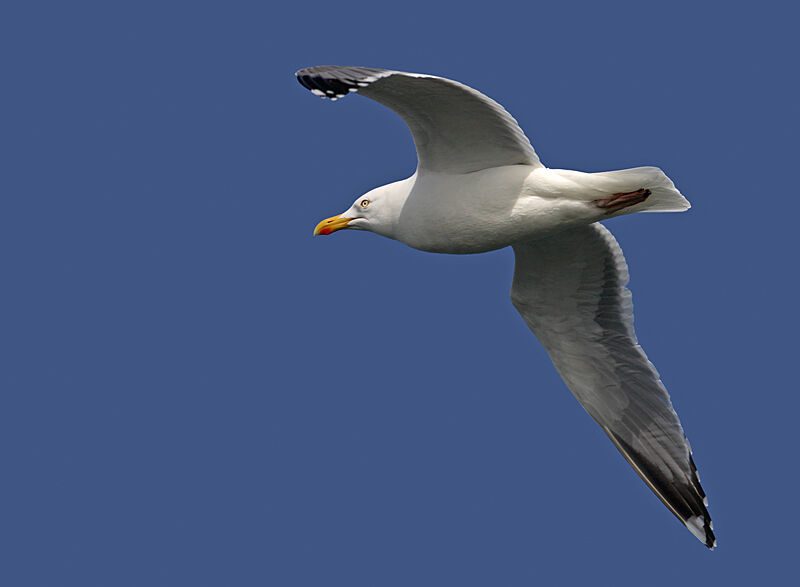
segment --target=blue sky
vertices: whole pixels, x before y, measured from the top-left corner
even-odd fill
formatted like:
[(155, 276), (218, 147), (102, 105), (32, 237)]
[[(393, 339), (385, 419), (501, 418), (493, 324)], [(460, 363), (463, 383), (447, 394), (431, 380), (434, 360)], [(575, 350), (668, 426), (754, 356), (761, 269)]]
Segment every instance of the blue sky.
[[(294, 4), (276, 8), (260, 2), (61, 3), (5, 3), (0, 18), (3, 87), (0, 114), (0, 313), (2, 502), (0, 583), (11, 585), (176, 585), (375, 586), (583, 584), (643, 585), (772, 583), (795, 573), (797, 410), (797, 134), (796, 16), (770, 2), (738, 7), (725, 3), (461, 3), (455, 11), (430, 2)], [(688, 213), (627, 216), (608, 223), (629, 259), (639, 339), (661, 373), (693, 446), (720, 544), (710, 553), (659, 503), (575, 401), (508, 300), (513, 260), (509, 250), (462, 258), (421, 253), (375, 235), (344, 231), (328, 238), (311, 238), (312, 227), (373, 187), (413, 173), (414, 146), (400, 118), (357, 95), (331, 105), (297, 85), (292, 72), (303, 66), (331, 63), (375, 66), (438, 74), (467, 83), (500, 101), (520, 122), (546, 166), (595, 171), (654, 164), (664, 169), (694, 206)]]

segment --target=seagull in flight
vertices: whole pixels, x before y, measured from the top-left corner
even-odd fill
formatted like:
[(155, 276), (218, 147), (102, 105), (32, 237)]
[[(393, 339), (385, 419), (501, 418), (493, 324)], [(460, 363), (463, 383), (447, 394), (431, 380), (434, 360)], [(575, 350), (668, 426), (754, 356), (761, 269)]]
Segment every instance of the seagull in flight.
[(659, 168), (645, 167), (596, 173), (546, 168), (515, 120), (500, 104), (464, 84), (437, 76), (355, 66), (317, 66), (296, 71), (297, 80), (314, 94), (333, 101), (355, 92), (386, 106), (402, 117), (412, 133), (419, 164), (412, 177), (375, 188), (358, 198), (345, 212), (319, 222), (313, 235), (328, 235), (342, 229), (367, 230), (424, 251), (455, 254), (479, 253), (512, 246), (516, 258), (510, 300), (545, 349), (568, 388), (656, 496), (710, 550), (716, 545), (706, 499), (685, 433), (659, 375), (635, 337), (627, 264), (616, 239), (599, 221), (633, 212), (680, 212), (691, 206)]

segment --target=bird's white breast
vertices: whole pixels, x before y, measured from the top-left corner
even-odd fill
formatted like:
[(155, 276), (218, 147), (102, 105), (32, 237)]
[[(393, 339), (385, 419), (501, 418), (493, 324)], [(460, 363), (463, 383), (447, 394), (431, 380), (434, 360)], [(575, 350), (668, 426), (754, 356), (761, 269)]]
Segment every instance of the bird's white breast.
[(395, 238), (414, 248), (438, 253), (475, 253), (498, 249), (522, 241), (549, 235), (579, 223), (592, 222), (594, 213), (583, 201), (572, 198), (553, 189), (547, 169), (518, 165), (488, 169), (459, 175), (424, 172), (417, 175), (401, 210), (396, 227)]

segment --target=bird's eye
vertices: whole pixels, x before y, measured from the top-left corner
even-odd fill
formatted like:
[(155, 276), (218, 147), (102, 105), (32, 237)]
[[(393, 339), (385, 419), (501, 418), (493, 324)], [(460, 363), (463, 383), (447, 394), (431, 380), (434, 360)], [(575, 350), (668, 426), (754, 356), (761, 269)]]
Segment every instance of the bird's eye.
[(368, 199), (363, 199), (360, 203), (360, 207), (362, 208), (366, 208), (369, 206), (370, 202)]

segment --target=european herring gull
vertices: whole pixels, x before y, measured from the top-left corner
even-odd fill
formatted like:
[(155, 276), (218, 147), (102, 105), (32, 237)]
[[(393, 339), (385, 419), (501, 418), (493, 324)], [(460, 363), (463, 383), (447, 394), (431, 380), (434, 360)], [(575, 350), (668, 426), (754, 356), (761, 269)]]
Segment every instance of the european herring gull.
[(635, 212), (679, 212), (691, 206), (662, 171), (652, 166), (597, 173), (545, 168), (519, 125), (501, 105), (466, 85), (440, 77), (365, 67), (319, 66), (297, 71), (298, 81), (316, 95), (335, 100), (355, 91), (386, 106), (402, 117), (412, 133), (418, 157), (418, 169), (410, 178), (375, 188), (360, 197), (343, 213), (318, 223), (313, 234), (326, 235), (345, 228), (371, 231), (424, 251), (461, 254), (486, 252), (511, 245), (516, 256), (510, 301), (545, 348), (566, 385), (650, 489), (687, 528), (710, 549), (716, 545), (705, 494), (699, 480), (688, 441), (659, 374), (638, 343), (635, 334), (627, 265), (613, 234), (597, 221)]

